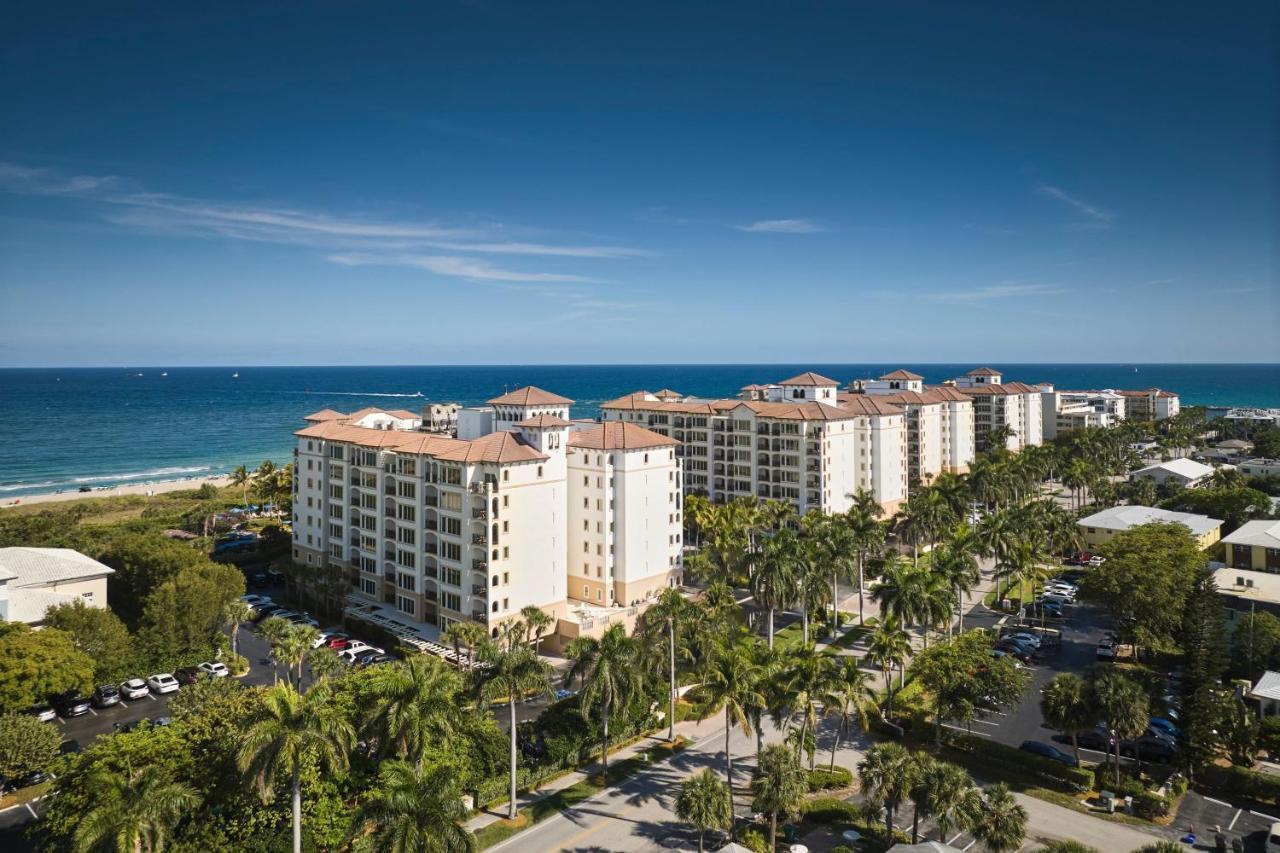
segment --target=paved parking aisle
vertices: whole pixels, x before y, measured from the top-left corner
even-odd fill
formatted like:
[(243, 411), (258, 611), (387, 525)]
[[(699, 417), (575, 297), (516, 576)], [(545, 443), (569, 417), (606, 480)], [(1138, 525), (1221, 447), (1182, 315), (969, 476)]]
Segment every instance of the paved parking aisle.
[(1223, 800), (1205, 796), (1192, 791), (1187, 793), (1183, 800), (1173, 827), (1179, 837), (1194, 827), (1197, 837), (1197, 846), (1203, 849), (1212, 849), (1216, 834), (1220, 832), (1226, 839), (1229, 848), (1233, 840), (1239, 839), (1243, 842), (1246, 853), (1266, 853), (1266, 842), (1271, 826), (1280, 821), (1280, 816), (1231, 805)]

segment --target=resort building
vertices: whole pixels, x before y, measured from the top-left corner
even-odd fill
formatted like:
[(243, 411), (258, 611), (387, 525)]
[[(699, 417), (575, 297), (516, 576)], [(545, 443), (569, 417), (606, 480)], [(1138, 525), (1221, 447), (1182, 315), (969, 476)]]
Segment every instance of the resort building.
[(910, 482), (928, 484), (942, 472), (961, 474), (968, 471), (974, 459), (975, 447), (974, 405), (969, 396), (950, 385), (926, 388), (920, 375), (904, 370), (896, 370), (873, 380), (856, 381), (849, 384), (849, 393), (838, 397), (842, 403), (855, 394), (875, 396), (878, 400), (901, 407), (906, 413), (908, 474)]
[(493, 631), (531, 604), (558, 618), (556, 635), (574, 637), (585, 627), (608, 624), (595, 610), (640, 604), (681, 579), (682, 472), (675, 439), (635, 426), (621, 431), (593, 422), (569, 421), (569, 399), (529, 386), (490, 400), (488, 406), (458, 411), (456, 438), (432, 433), (421, 417), (369, 409), (347, 415), (327, 410), (307, 417), (310, 426), (296, 432), (293, 556), (302, 565), (341, 567), (349, 574), (353, 603), (378, 606), (381, 616), (431, 626), (430, 637), (457, 621), (476, 620)]
[(1235, 465), (1241, 473), (1247, 476), (1280, 476), (1280, 459), (1252, 458), (1238, 461)]
[(1051, 440), (1061, 434), (1093, 427), (1108, 428), (1115, 426), (1125, 418), (1127, 398), (1119, 392), (1110, 390), (1098, 391), (1057, 391), (1050, 385), (1043, 384), (1038, 386), (1041, 390), (1043, 436), (1045, 440)]
[(1043, 407), (1040, 388), (1018, 382), (1004, 383), (1002, 373), (984, 366), (954, 380), (954, 387), (973, 401), (975, 432), (978, 447), (984, 446), (987, 436), (993, 431), (1007, 426), (1011, 431), (1005, 443), (1008, 450), (1016, 451), (1043, 443)]
[(1158, 487), (1172, 483), (1185, 488), (1194, 488), (1208, 481), (1216, 470), (1211, 466), (1184, 457), (1154, 464), (1130, 473), (1130, 481), (1142, 478), (1151, 479)]
[(1178, 523), (1188, 528), (1203, 551), (1220, 541), (1223, 521), (1196, 514), (1135, 505), (1122, 505), (1109, 508), (1080, 519), (1077, 523), (1087, 548), (1093, 550), (1110, 541), (1114, 536), (1131, 528), (1152, 523)]
[(90, 607), (107, 608), (107, 583), (113, 569), (77, 551), (65, 548), (0, 547), (0, 622), (21, 622), (38, 627), (43, 621), (47, 610), (56, 605), (79, 601)]
[(1227, 567), (1272, 573), (1280, 573), (1280, 521), (1272, 520), (1255, 520), (1246, 523), (1223, 539), (1225, 560)]
[(1156, 421), (1171, 418), (1180, 412), (1180, 397), (1176, 394), (1156, 388), (1144, 390), (1124, 390), (1115, 392), (1126, 398), (1126, 417), (1131, 420), (1142, 421)]
[(749, 385), (738, 399), (698, 399), (667, 390), (655, 393), (639, 391), (603, 404), (602, 419), (642, 426), (680, 442), (677, 452), (684, 462), (685, 493), (705, 494), (714, 502), (727, 502), (740, 496), (792, 502), (801, 514), (813, 508), (830, 514), (847, 511), (854, 493), (866, 489), (891, 515), (906, 498), (908, 481), (906, 413), (903, 408), (871, 395), (839, 394), (837, 381), (808, 371), (773, 385)]

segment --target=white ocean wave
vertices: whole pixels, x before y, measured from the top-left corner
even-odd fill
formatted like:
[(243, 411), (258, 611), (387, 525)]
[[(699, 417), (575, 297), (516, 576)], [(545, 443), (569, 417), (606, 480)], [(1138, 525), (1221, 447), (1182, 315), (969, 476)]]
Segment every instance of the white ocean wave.
[(79, 484), (95, 482), (113, 482), (129, 480), (150, 479), (197, 473), (211, 470), (209, 466), (194, 466), (190, 467), (172, 467), (155, 469), (147, 471), (120, 474), (100, 475), (73, 478), (70, 483)]

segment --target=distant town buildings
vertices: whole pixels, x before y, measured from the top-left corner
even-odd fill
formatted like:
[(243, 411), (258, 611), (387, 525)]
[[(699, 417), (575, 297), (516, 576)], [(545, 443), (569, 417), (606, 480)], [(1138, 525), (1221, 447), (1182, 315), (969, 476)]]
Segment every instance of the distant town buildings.
[(1043, 420), (1043, 407), (1040, 388), (1019, 382), (1004, 383), (1002, 373), (984, 366), (954, 380), (955, 388), (973, 400), (976, 438), (979, 448), (985, 445), (986, 437), (996, 430), (1008, 427), (1008, 436), (1004, 444), (1011, 452), (1042, 444), (1044, 439)]
[(1158, 487), (1173, 483), (1184, 488), (1194, 488), (1208, 481), (1213, 475), (1215, 468), (1185, 457), (1157, 463), (1130, 473), (1130, 480), (1149, 479)]
[(1223, 520), (1192, 513), (1179, 512), (1137, 505), (1120, 505), (1105, 509), (1081, 519), (1077, 522), (1082, 538), (1089, 550), (1095, 550), (1108, 542), (1116, 535), (1137, 526), (1154, 523), (1178, 523), (1188, 528), (1202, 550), (1209, 548), (1220, 540)]
[(1262, 572), (1280, 573), (1280, 521), (1272, 520), (1256, 520), (1247, 522), (1223, 539), (1226, 563), (1230, 568), (1245, 569)]

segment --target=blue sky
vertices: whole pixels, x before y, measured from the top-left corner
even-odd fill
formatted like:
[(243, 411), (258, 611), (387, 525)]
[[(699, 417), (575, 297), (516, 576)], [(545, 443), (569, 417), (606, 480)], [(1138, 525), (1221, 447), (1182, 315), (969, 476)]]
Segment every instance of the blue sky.
[(1275, 4), (1135, 3), (537, 3), (478, 0), (460, 3), (86, 5), (25, 4), (8, 15), (0, 45), (0, 366), (402, 363), (1280, 361), (1280, 189)]

